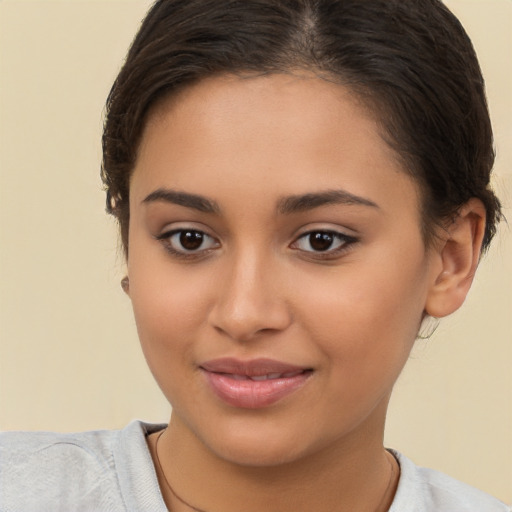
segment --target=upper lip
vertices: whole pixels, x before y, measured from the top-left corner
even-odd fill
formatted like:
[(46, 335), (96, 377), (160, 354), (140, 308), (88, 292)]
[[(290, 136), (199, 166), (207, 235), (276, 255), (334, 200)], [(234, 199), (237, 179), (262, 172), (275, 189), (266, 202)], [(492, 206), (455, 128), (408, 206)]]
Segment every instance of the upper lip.
[(278, 375), (298, 374), (311, 369), (310, 368), (291, 364), (271, 359), (262, 358), (245, 361), (234, 358), (220, 358), (202, 363), (200, 367), (208, 372), (251, 377), (256, 376), (262, 376), (271, 374)]

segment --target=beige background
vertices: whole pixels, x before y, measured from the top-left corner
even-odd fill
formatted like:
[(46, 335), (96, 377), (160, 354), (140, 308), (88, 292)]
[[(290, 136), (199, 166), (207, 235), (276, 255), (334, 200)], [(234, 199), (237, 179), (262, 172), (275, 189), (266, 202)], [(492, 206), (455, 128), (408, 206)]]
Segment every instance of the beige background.
[[(150, 1), (139, 0), (52, 1), (0, 0), (0, 429), (73, 430), (120, 427), (136, 416), (151, 421), (166, 421), (170, 411), (146, 368), (139, 348), (129, 303), (119, 288), (124, 263), (116, 247), (117, 236), (114, 223), (104, 213), (104, 198), (98, 176), (103, 103), (133, 34)], [(387, 444), (405, 452), (419, 464), (435, 467), (512, 503), (512, 235), (504, 225), (491, 253), (483, 260), (473, 290), (463, 310), (443, 322), (431, 341), (419, 342), (398, 384), (389, 415)], [(448, 4), (461, 17), (477, 48), (487, 80), (490, 106), (495, 128), (498, 155), (495, 184), (512, 220), (512, 2), (508, 0), (449, 0)]]

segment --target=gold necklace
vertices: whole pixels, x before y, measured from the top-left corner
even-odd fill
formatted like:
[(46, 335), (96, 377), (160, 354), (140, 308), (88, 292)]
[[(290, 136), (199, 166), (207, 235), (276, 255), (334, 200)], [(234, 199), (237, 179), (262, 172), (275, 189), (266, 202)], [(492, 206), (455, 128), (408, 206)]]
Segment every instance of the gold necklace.
[[(195, 512), (208, 512), (203, 509), (198, 508), (192, 505), (179, 496), (174, 490), (170, 484), (164, 472), (159, 458), (158, 451), (158, 446), (160, 438), (166, 429), (163, 429), (158, 435), (155, 445), (155, 455), (159, 470), (168, 488), (174, 497), (181, 503)], [(387, 497), (393, 480), (394, 472), (394, 466), (388, 458), (393, 456), (387, 452), (387, 456), (386, 458), (390, 467), (390, 477), (386, 488), (382, 498), (375, 512), (380, 512), (381, 508)]]

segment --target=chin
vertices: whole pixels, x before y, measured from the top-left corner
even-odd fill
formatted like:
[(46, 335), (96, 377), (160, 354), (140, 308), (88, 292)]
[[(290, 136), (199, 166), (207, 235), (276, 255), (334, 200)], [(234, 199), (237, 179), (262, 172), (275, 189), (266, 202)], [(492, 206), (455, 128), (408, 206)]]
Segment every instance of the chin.
[(200, 440), (215, 456), (233, 464), (246, 467), (270, 467), (289, 464), (304, 458), (322, 448), (314, 439), (308, 439), (307, 432), (293, 431), (296, 430), (269, 420), (251, 425), (239, 423), (211, 430)]
[(291, 443), (282, 444), (278, 447), (275, 442), (270, 445), (264, 441), (260, 441), (256, 443), (244, 442), (227, 443), (222, 446), (211, 447), (215, 452), (217, 456), (230, 463), (246, 467), (273, 467), (291, 463), (301, 458), (302, 455), (296, 446), (292, 448)]

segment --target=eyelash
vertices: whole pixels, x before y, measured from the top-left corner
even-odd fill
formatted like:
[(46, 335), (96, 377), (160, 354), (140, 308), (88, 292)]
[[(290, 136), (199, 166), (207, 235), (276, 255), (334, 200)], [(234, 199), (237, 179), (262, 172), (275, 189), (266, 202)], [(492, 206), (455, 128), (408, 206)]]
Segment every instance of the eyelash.
[[(309, 244), (311, 247), (311, 237), (314, 235), (321, 235), (319, 241), (326, 240), (326, 237), (330, 237), (333, 245), (337, 241), (341, 244), (333, 249), (329, 247), (325, 250), (312, 250), (310, 251), (302, 249), (302, 251), (310, 257), (327, 260), (328, 259), (334, 259), (340, 256), (348, 250), (354, 244), (359, 241), (356, 237), (332, 230), (324, 229), (315, 229), (302, 234), (289, 246), (295, 249), (300, 241), (309, 239)], [(297, 250), (301, 250), (299, 247)]]
[[(289, 247), (304, 253), (309, 257), (317, 259), (334, 259), (340, 256), (359, 240), (356, 237), (332, 230), (315, 229), (307, 232), (300, 235)], [(163, 244), (164, 248), (173, 256), (184, 259), (200, 259), (206, 256), (220, 245), (218, 241), (213, 237), (198, 229), (191, 229), (182, 228), (169, 231), (155, 237), (159, 241)], [(178, 249), (174, 247), (172, 240), (176, 235), (180, 235), (180, 239), (184, 234), (192, 234), (201, 238), (199, 248), (187, 250), (186, 248)], [(340, 242), (339, 246), (332, 249), (328, 247), (324, 250), (310, 250), (300, 249), (299, 242), (309, 239), (309, 246), (311, 247), (311, 237), (314, 235), (320, 235), (319, 242), (325, 241), (329, 242), (328, 238), (332, 239), (330, 245)], [(200, 248), (207, 239), (213, 241), (213, 245), (204, 249)], [(182, 240), (178, 241), (182, 246)]]
[[(180, 228), (169, 231), (157, 236), (156, 239), (161, 242), (166, 250), (172, 255), (179, 258), (188, 259), (198, 259), (205, 256), (213, 250), (219, 245), (215, 238), (198, 229), (192, 229)], [(185, 233), (198, 235), (202, 238), (201, 245), (204, 243), (205, 239), (209, 239), (215, 242), (215, 246), (197, 250), (177, 249), (172, 245), (172, 238), (178, 235), (183, 236)]]

